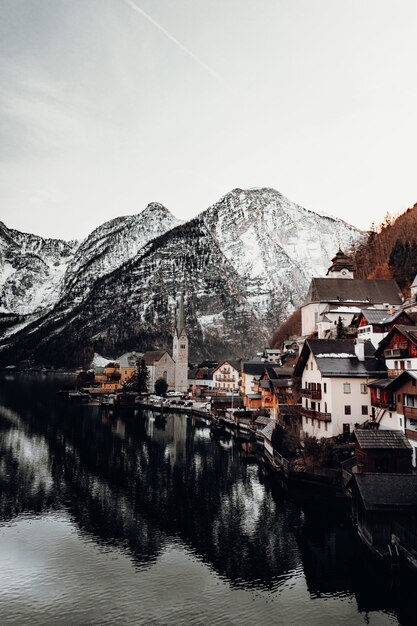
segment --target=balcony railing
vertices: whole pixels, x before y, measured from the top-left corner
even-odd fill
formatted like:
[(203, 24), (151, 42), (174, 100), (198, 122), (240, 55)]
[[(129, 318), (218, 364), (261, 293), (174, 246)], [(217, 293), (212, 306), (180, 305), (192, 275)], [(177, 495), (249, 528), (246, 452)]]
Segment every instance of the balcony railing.
[(378, 408), (382, 408), (390, 410), (395, 410), (395, 404), (394, 400), (388, 400), (378, 399), (376, 398), (372, 400), (372, 406), (374, 406)]
[(394, 344), (392, 348), (384, 350), (384, 354), (385, 358), (389, 358), (406, 357), (408, 356), (408, 349), (407, 342), (400, 342), (402, 343)]
[(215, 378), (216, 381), (223, 382), (236, 382), (236, 380), (234, 376), (228, 375), (216, 375)]
[(313, 400), (321, 400), (322, 396), (322, 394), (321, 389), (313, 389), (303, 388), (305, 389), (301, 389), (301, 394), (305, 397), (309, 398)]
[(314, 419), (318, 419), (322, 421), (329, 422), (331, 421), (331, 413), (326, 413), (310, 409), (307, 409), (303, 407), (300, 408), (301, 415)]
[(415, 407), (403, 406), (404, 416), (404, 417), (409, 419), (413, 419), (417, 420), (417, 407)]
[(405, 431), (405, 436), (409, 439), (414, 440), (412, 441), (417, 441), (417, 430), (409, 429), (406, 428)]
[(391, 378), (395, 378), (401, 374), (405, 370), (397, 369), (388, 369), (387, 372), (388, 377)]

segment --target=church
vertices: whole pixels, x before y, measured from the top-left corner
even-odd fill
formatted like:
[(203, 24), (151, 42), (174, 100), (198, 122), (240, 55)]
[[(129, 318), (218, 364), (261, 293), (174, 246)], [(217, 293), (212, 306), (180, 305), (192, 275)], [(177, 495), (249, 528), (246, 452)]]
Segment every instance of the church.
[(177, 309), (176, 322), (173, 339), (173, 349), (172, 356), (174, 363), (174, 383), (175, 391), (184, 392), (188, 392), (188, 340), (186, 330), (184, 308), (184, 300), (183, 293), (181, 293), (180, 300)]
[(394, 279), (355, 279), (355, 266), (351, 258), (340, 249), (333, 259), (325, 277), (312, 279), (305, 301), (301, 308), (302, 324), (302, 335), (306, 337), (315, 335), (323, 339), (331, 328), (335, 327), (340, 317), (345, 327), (350, 325), (354, 315), (360, 313), (362, 309), (373, 309), (395, 311), (403, 304), (403, 298), (400, 288)]

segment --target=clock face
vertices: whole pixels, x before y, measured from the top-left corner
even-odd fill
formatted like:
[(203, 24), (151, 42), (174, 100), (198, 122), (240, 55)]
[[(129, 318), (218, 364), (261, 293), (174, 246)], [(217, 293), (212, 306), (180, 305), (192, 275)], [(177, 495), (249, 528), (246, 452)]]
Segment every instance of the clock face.
[(342, 275), (347, 275), (347, 270), (343, 269), (341, 272)]

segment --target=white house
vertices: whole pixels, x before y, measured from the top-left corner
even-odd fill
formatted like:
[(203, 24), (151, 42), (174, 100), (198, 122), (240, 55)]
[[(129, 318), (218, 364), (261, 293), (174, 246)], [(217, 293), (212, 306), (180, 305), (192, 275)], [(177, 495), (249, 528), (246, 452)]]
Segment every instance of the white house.
[(213, 388), (218, 391), (233, 392), (231, 391), (239, 392), (240, 372), (240, 362), (231, 360), (225, 360), (213, 370)]
[(371, 401), (367, 383), (387, 376), (384, 362), (375, 358), (373, 345), (369, 342), (363, 343), (350, 340), (336, 340), (312, 339), (305, 342), (294, 370), (294, 378), (301, 380), (302, 408), (301, 406), (302, 424), (301, 436), (305, 435), (328, 438), (352, 432), (355, 424), (361, 424), (371, 417)]

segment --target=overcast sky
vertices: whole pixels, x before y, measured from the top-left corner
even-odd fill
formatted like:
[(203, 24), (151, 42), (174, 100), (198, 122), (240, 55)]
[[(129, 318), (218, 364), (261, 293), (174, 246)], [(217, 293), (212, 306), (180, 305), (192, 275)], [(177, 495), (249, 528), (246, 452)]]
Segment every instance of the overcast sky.
[(185, 219), (194, 216), (231, 189), (262, 186), (275, 187), (292, 200), (312, 210), (325, 211), (366, 229), (388, 211), (396, 213), (417, 202), (415, 145), (417, 137), (417, 2), (411, 0), (160, 0), (0, 0), (0, 218), (7, 226), (48, 236), (79, 239), (109, 218), (141, 211), (152, 200), (165, 204), (176, 216)]

